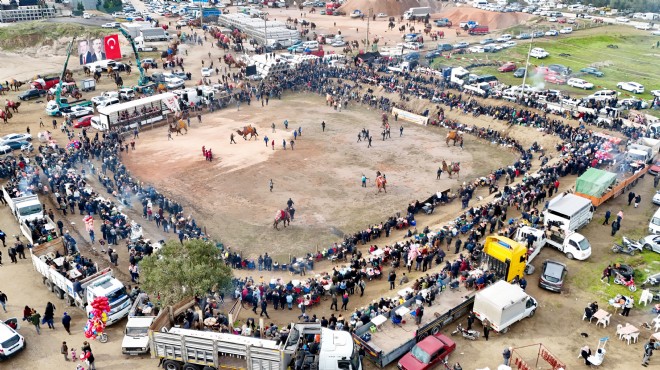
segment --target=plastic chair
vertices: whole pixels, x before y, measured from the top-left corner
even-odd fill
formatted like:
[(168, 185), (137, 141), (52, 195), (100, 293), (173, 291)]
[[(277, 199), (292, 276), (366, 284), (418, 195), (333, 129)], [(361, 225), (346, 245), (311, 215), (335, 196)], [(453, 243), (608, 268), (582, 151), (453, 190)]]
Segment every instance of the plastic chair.
[(638, 342), (638, 338), (640, 333), (638, 332), (630, 334), (630, 339), (633, 340), (634, 343), (637, 343)]
[(659, 321), (655, 323), (654, 331), (657, 332), (658, 332), (659, 329), (660, 331), (660, 321)]
[(620, 340), (622, 339), (621, 328), (622, 330), (623, 326), (622, 324), (618, 324), (617, 326), (616, 335), (618, 335)]

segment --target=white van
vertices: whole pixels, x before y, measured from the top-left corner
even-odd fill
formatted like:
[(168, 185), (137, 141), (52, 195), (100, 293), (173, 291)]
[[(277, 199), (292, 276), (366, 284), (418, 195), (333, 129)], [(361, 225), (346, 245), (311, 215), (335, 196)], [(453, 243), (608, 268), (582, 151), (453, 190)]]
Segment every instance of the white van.
[(117, 104), (120, 104), (120, 102), (119, 98), (115, 97), (110, 97), (100, 102), (96, 107), (99, 108), (106, 107)]
[(318, 41), (307, 41), (302, 44), (305, 49), (309, 49), (313, 51), (317, 50), (319, 49), (319, 45)]
[(99, 131), (106, 131), (109, 129), (108, 128), (107, 124), (103, 123), (102, 124), (99, 116), (93, 116), (91, 120), (91, 127)]
[(617, 91), (611, 90), (600, 90), (602, 91), (598, 91), (591, 95), (587, 97), (587, 99), (604, 100), (608, 100), (616, 98), (618, 95)]
[(651, 219), (649, 223), (649, 233), (652, 234), (656, 235), (660, 234), (660, 207), (654, 214)]
[(19, 334), (16, 330), (20, 329), (20, 321), (15, 318), (11, 318), (4, 321), (0, 321), (0, 360), (6, 359), (16, 354), (25, 348), (25, 340), (23, 336)]

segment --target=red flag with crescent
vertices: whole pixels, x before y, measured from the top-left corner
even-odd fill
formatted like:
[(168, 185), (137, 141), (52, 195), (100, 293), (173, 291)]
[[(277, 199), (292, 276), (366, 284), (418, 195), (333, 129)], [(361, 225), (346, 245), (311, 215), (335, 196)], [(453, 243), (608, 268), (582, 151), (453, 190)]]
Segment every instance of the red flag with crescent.
[(104, 39), (106, 59), (121, 59), (121, 54), (118, 36), (118, 34), (113, 34), (115, 35), (110, 35), (105, 37)]

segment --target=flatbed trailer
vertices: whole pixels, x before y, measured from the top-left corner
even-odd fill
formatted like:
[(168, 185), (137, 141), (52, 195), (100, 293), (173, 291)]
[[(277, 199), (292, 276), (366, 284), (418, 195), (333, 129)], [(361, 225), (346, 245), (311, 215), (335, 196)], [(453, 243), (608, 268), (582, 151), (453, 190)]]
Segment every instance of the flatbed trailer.
[(601, 205), (611, 198), (615, 198), (624, 193), (631, 188), (637, 184), (638, 180), (644, 176), (649, 169), (651, 165), (646, 165), (645, 167), (632, 174), (631, 176), (621, 181), (614, 186), (613, 186), (611, 190), (607, 192), (600, 197), (596, 197), (588, 195), (583, 193), (575, 192), (575, 195), (591, 200), (594, 207), (597, 207)]
[[(474, 293), (470, 293), (467, 297), (462, 289), (451, 291), (447, 288), (445, 292), (438, 296), (434, 304), (429, 307), (424, 306), (424, 315), (422, 319), (422, 325), (418, 328), (414, 323), (414, 317), (407, 315), (403, 317), (406, 323), (394, 324), (389, 320), (380, 326), (376, 331), (372, 332), (373, 322), (360, 326), (353, 335), (353, 341), (365, 350), (365, 358), (372, 362), (378, 367), (383, 368), (400, 358), (411, 349), (414, 345), (428, 336), (433, 335), (471, 311), (474, 301)], [(414, 302), (414, 298), (389, 312), (390, 314), (405, 306), (410, 307)], [(366, 333), (371, 333), (371, 340), (366, 342), (360, 337)]]

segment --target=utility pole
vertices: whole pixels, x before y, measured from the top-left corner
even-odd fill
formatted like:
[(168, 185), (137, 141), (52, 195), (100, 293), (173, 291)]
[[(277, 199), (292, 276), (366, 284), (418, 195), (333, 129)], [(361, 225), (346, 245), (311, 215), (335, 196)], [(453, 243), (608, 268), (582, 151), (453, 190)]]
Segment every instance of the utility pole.
[(534, 33), (532, 33), (532, 37), (530, 41), (529, 48), (527, 55), (525, 69), (525, 71), (521, 88), (520, 98), (522, 99), (524, 94), (525, 88), (525, 84), (529, 71), (529, 67), (530, 55), (534, 38)]
[(368, 18), (366, 36), (366, 43), (365, 52), (370, 52), (370, 47), (371, 45), (369, 35), (370, 20), (372, 16), (373, 10), (373, 8), (369, 8), (368, 13)]

